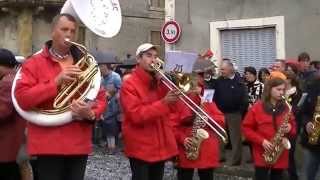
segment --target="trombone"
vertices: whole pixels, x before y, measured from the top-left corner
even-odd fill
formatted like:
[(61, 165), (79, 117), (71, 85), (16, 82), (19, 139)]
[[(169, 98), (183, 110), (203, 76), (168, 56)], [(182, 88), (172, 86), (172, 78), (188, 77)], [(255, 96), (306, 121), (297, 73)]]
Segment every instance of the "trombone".
[[(163, 79), (161, 79), (162, 83), (170, 89), (168, 90), (176, 90), (183, 96), (179, 96), (179, 99), (193, 111), (196, 115), (200, 117), (200, 119), (208, 125), (221, 139), (224, 143), (228, 143), (228, 137), (226, 131), (212, 118), (200, 107), (190, 98), (184, 93), (184, 91), (168, 78), (164, 72), (162, 72), (161, 67), (164, 63), (163, 61), (158, 58), (157, 57), (158, 63), (152, 63), (150, 66), (161, 75)], [(214, 125), (214, 126), (210, 123), (211, 121)]]

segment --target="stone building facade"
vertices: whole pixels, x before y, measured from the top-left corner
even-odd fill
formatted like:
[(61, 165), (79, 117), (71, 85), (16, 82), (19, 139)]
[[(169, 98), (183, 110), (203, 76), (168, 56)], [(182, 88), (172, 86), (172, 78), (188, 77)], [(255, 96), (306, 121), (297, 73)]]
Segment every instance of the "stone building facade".
[[(318, 51), (318, 47), (320, 28), (320, 0), (314, 0), (295, 1), (289, 0), (203, 0), (199, 1), (187, 0), (166, 0), (169, 1), (174, 1), (174, 10), (166, 9), (166, 11), (174, 11), (174, 18), (180, 25), (182, 29), (182, 33), (180, 39), (171, 49), (200, 52), (206, 49), (211, 48), (215, 54), (217, 60), (227, 56), (235, 61), (242, 60), (238, 62), (241, 66), (250, 65), (255, 65), (264, 66), (269, 64), (272, 59), (277, 59), (296, 58), (298, 54), (304, 51), (308, 52), (313, 60), (320, 60), (320, 51)], [(251, 53), (254, 51), (259, 53), (258, 45), (262, 49), (260, 54)]]
[[(38, 51), (42, 47), (43, 43), (50, 38), (51, 24), (51, 20), (58, 13), (66, 0), (0, 0), (0, 28), (0, 47), (8, 48), (16, 54), (27, 56)], [(91, 50), (100, 50), (114, 53), (121, 59), (125, 58), (126, 54), (134, 54), (138, 45), (144, 42), (152, 42), (158, 45), (164, 49), (164, 45), (160, 40), (160, 28), (164, 21), (164, 0), (120, 0), (120, 4), (122, 13), (122, 26), (119, 33), (115, 37), (107, 39), (99, 37), (83, 26), (79, 28), (78, 35), (78, 41), (83, 43)]]

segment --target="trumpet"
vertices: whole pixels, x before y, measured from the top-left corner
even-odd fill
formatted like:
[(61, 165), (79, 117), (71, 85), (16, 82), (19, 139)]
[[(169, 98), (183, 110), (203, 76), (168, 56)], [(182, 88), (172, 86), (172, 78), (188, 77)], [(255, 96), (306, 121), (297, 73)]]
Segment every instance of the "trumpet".
[[(178, 82), (175, 83), (167, 77), (167, 75), (163, 72), (161, 68), (164, 64), (164, 63), (161, 59), (157, 58), (157, 63), (153, 63), (150, 65), (156, 72), (160, 74), (162, 78), (161, 80), (164, 85), (168, 87), (169, 90), (176, 90), (182, 95), (178, 98), (189, 108), (195, 113), (198, 118), (202, 121), (219, 136), (224, 143), (228, 142), (227, 134), (225, 130), (198, 105), (190, 98), (187, 96), (185, 92), (191, 87), (189, 83), (186, 83), (187, 81), (180, 83), (179, 79), (188, 79), (188, 78), (180, 78), (187, 75), (180, 72), (176, 73), (176, 77), (173, 79), (177, 79)], [(183, 86), (183, 85), (189, 87), (187, 88), (181, 87)], [(189, 78), (189, 80), (191, 80), (191, 78)]]

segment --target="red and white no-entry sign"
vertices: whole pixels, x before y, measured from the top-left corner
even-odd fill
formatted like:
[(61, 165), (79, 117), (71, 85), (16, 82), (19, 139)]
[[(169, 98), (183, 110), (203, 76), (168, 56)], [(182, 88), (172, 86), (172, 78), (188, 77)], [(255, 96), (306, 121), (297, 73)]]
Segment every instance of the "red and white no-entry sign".
[(179, 38), (181, 34), (181, 29), (178, 23), (177, 22), (172, 20), (173, 21), (168, 21), (162, 26), (161, 35), (163, 40), (167, 43), (171, 44), (176, 42)]

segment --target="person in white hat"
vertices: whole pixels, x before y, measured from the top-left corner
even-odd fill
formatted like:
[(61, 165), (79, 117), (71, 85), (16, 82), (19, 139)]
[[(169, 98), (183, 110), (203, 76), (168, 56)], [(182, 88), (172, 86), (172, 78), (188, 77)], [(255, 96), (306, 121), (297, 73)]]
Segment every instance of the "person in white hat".
[(170, 114), (175, 102), (177, 101), (178, 95), (175, 91), (168, 91), (168, 88), (163, 85), (157, 77), (157, 72), (152, 68), (151, 64), (157, 62), (158, 53), (156, 47), (148, 42), (138, 47), (136, 53), (137, 66), (128, 79), (122, 83), (123, 85), (120, 91), (120, 102), (123, 109), (124, 117), (122, 126), (124, 142), (124, 152), (129, 159), (132, 175), (132, 180), (161, 180), (163, 177), (165, 161), (177, 155), (177, 147), (174, 135), (170, 123)]

